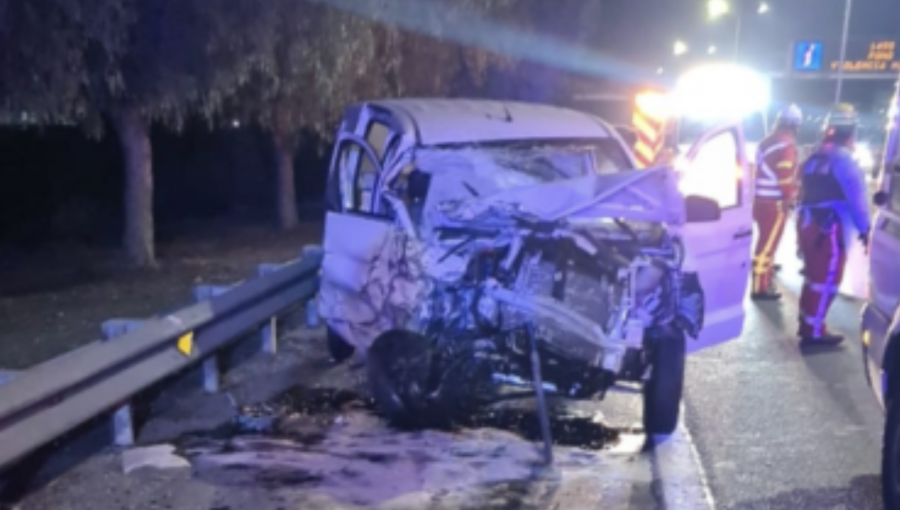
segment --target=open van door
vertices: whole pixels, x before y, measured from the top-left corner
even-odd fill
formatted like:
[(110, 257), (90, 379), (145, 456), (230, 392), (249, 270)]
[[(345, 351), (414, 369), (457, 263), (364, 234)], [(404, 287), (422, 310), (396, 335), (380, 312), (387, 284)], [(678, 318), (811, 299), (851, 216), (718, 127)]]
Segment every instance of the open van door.
[[(379, 331), (380, 325), (377, 312), (379, 304), (373, 305), (370, 295), (365, 290), (370, 281), (373, 262), (379, 255), (393, 227), (391, 217), (379, 213), (375, 203), (375, 190), (382, 168), (375, 151), (363, 138), (350, 133), (343, 133), (336, 142), (330, 186), (335, 190), (337, 209), (328, 211), (326, 215), (319, 299), (319, 313), (331, 330), (345, 342), (358, 348), (367, 347), (373, 333)], [(370, 325), (372, 332), (355, 326), (359, 324)]]
[(703, 329), (697, 341), (688, 343), (689, 351), (695, 351), (738, 338), (741, 334), (745, 315), (744, 304), (752, 262), (753, 219), (752, 214), (752, 169), (747, 157), (741, 125), (736, 124), (719, 128), (707, 133), (694, 144), (678, 167), (680, 178), (679, 187), (684, 196), (699, 196), (715, 200), (721, 209), (721, 216), (717, 221), (685, 224), (678, 229), (686, 248), (685, 270), (698, 272), (705, 296), (705, 316)]

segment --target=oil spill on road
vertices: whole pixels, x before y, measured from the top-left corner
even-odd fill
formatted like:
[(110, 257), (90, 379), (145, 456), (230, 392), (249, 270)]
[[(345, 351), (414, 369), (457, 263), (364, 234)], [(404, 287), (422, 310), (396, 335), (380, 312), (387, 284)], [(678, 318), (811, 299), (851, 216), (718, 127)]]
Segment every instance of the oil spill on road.
[[(209, 435), (184, 437), (178, 449), (191, 462), (195, 478), (227, 490), (264, 489), (290, 498), (292, 506), (304, 508), (343, 508), (343, 503), (358, 507), (375, 507), (392, 500), (423, 497), (475, 502), (471, 508), (531, 508), (529, 501), (548, 497), (559, 478), (544, 466), (539, 447), (540, 432), (537, 414), (528, 400), (487, 407), (454, 430), (397, 430), (389, 428), (376, 412), (371, 400), (349, 391), (298, 387), (267, 403), (245, 407), (228, 428)], [(592, 476), (604, 461), (597, 451), (617, 444), (619, 432), (603, 426), (593, 412), (584, 412), (560, 402), (552, 412), (551, 426), (558, 452), (556, 467)], [(470, 508), (453, 504), (447, 508)]]
[[(325, 388), (313, 388), (297, 386), (272, 401), (242, 408), (228, 431), (219, 431), (226, 435), (261, 434), (293, 439), (301, 444), (311, 445), (323, 440), (329, 427), (340, 422), (343, 416), (352, 412), (362, 412), (377, 415), (377, 411), (373, 400), (348, 390)], [(603, 449), (615, 443), (619, 436), (619, 431), (605, 426), (594, 415), (582, 413), (568, 409), (564, 402), (558, 402), (550, 412), (551, 431), (555, 444), (593, 450)], [(460, 427), (466, 429), (490, 428), (511, 432), (530, 441), (541, 441), (538, 413), (532, 406), (502, 404), (488, 407), (476, 414), (460, 421)]]
[(229, 435), (254, 434), (265, 434), (292, 438), (304, 444), (312, 444), (323, 439), (322, 434), (339, 415), (354, 411), (374, 412), (375, 406), (371, 399), (362, 397), (352, 391), (328, 388), (310, 388), (298, 385), (271, 401), (242, 407), (230, 426), (222, 432)]

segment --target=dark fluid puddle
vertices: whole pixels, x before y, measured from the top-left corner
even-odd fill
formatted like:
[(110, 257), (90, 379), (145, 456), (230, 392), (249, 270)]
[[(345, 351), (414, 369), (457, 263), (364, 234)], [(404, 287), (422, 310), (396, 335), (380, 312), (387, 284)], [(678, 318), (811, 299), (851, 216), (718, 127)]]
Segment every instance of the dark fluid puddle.
[[(550, 409), (549, 413), (551, 434), (554, 444), (594, 450), (599, 450), (618, 440), (619, 432), (594, 421), (592, 417), (577, 416), (560, 409)], [(512, 432), (530, 441), (542, 441), (538, 411), (534, 409), (508, 408), (496, 408), (483, 411), (466, 421), (465, 426), (473, 428), (493, 428)]]
[[(375, 403), (371, 398), (362, 396), (352, 391), (329, 388), (295, 387), (272, 401), (244, 407), (228, 427), (217, 432), (218, 437), (223, 438), (253, 434), (269, 435), (293, 440), (299, 443), (309, 445), (323, 440), (327, 431), (338, 415), (350, 411), (359, 411), (377, 414)], [(557, 401), (549, 410), (551, 430), (554, 444), (596, 450), (613, 445), (617, 440), (620, 432), (595, 421), (592, 416), (570, 411), (564, 401)], [(533, 406), (511, 405), (507, 404), (488, 406), (472, 416), (461, 418), (457, 423), (459, 428), (491, 428), (509, 431), (530, 441), (542, 441), (537, 410)]]

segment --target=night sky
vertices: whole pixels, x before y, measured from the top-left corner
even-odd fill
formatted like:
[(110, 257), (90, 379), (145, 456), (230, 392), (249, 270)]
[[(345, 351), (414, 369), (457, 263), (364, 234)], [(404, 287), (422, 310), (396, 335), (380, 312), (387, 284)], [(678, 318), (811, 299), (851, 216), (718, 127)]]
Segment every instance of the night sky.
[[(713, 22), (707, 21), (706, 0), (605, 0), (603, 33), (597, 35), (597, 44), (609, 54), (625, 59), (643, 67), (674, 69), (678, 64), (672, 54), (672, 45), (677, 38), (686, 41), (693, 53), (705, 60), (708, 46), (716, 45), (719, 58), (730, 58), (735, 34), (735, 18), (730, 15)], [(845, 4), (844, 0), (769, 0), (770, 11), (762, 16), (756, 13), (758, 1), (745, 1), (741, 42), (741, 61), (762, 70), (785, 71), (788, 67), (791, 42), (798, 39), (815, 39), (823, 41), (832, 48), (836, 48), (840, 39)], [(884, 37), (900, 38), (900, 0), (854, 0), (849, 36), (866, 46), (866, 40)], [(833, 97), (834, 82), (821, 80), (805, 82), (778, 80), (774, 83), (775, 93), (781, 100), (826, 103)], [(886, 101), (893, 86), (893, 80), (847, 82), (845, 98), (857, 104), (861, 109), (876, 112)], [(680, 62), (690, 60), (682, 56)]]
[[(709, 44), (714, 44), (727, 53), (731, 50), (735, 24), (733, 17), (728, 16), (712, 22), (706, 20), (705, 0), (604, 0), (604, 14), (608, 23), (604, 23), (603, 45), (616, 44), (615, 52), (649, 65), (662, 65), (670, 58), (673, 41), (679, 37), (703, 52)], [(756, 14), (757, 2), (744, 1), (745, 11), (741, 44), (746, 54), (758, 58), (764, 54), (770, 58), (772, 53), (778, 53), (786, 60), (790, 41), (803, 38), (840, 38), (845, 2), (841, 0), (768, 0), (771, 10), (765, 15)], [(899, 31), (900, 3), (896, 0), (855, 0), (850, 31), (851, 37), (884, 37), (897, 36)]]

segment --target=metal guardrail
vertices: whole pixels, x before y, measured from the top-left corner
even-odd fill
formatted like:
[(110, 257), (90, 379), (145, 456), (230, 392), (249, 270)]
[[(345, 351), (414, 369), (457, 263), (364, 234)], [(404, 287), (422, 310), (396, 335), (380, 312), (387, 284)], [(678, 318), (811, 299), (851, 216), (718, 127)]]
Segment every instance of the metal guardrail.
[(259, 277), (231, 287), (195, 292), (202, 301), (165, 316), (139, 322), (127, 321), (104, 325), (104, 329), (120, 329), (121, 336), (108, 332), (109, 340), (95, 342), (16, 374), (13, 380), (0, 386), (0, 469), (5, 468), (99, 415), (115, 410), (113, 417), (115, 443), (125, 446), (133, 441), (129, 400), (153, 385), (200, 362), (204, 362), (204, 386), (209, 392), (218, 390), (218, 370), (215, 356), (218, 351), (258, 328), (263, 327), (263, 351), (275, 352), (274, 322), (276, 318), (312, 300), (318, 290), (322, 249), (310, 245), (304, 249), (300, 259), (281, 265), (260, 267)]

